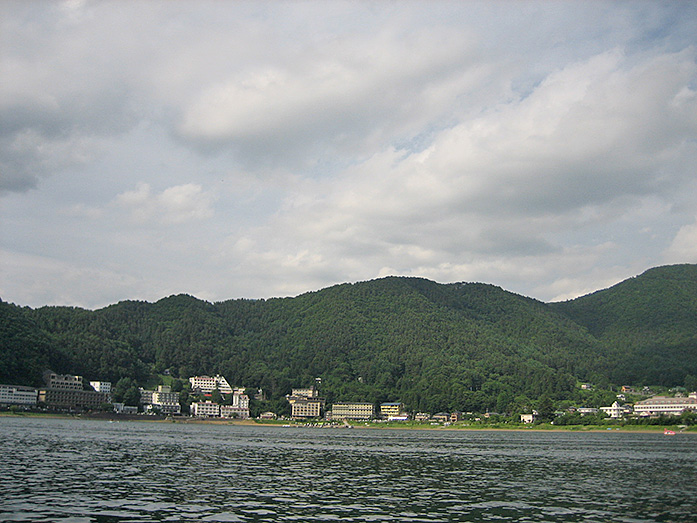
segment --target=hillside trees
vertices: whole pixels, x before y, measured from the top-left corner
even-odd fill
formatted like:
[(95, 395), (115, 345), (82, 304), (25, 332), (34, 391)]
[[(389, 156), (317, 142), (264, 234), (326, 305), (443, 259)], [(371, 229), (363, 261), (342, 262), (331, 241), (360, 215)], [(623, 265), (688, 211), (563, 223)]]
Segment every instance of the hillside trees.
[(196, 374), (223, 374), (233, 384), (265, 389), (269, 405), (282, 400), (292, 387), (307, 386), (322, 377), (322, 393), (330, 401), (403, 401), (411, 411), (479, 411), (511, 412), (533, 407), (542, 396), (554, 402), (577, 400), (577, 381), (590, 381), (602, 388), (614, 383), (636, 383), (681, 385), (697, 374), (697, 285), (692, 285), (694, 266), (655, 270), (614, 288), (563, 304), (545, 304), (487, 284), (465, 283), (443, 285), (419, 278), (392, 277), (354, 284), (343, 284), (291, 298), (208, 303), (187, 295), (170, 296), (155, 303), (126, 301), (95, 311), (64, 307), (44, 307), (34, 310), (0, 302), (0, 337), (3, 357), (0, 361), (0, 381), (37, 384), (44, 368), (117, 382), (126, 377), (141, 385), (167, 370), (180, 379)]

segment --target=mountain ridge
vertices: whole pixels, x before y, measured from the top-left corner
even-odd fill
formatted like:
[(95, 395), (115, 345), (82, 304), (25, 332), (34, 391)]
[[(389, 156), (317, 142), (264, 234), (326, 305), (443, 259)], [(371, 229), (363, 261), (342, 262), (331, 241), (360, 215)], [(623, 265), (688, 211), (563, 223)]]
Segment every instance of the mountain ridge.
[(441, 284), (424, 278), (393, 276), (360, 282), (339, 284), (287, 298), (237, 299), (211, 303), (183, 293), (151, 302), (127, 300), (96, 310), (52, 306), (33, 309), (0, 302), (0, 339), (3, 353), (14, 352), (0, 363), (0, 382), (24, 380), (36, 384), (41, 365), (95, 379), (117, 380), (126, 375), (141, 383), (166, 370), (177, 376), (223, 373), (234, 384), (264, 388), (272, 398), (280, 399), (294, 386), (306, 385), (321, 376), (328, 401), (351, 400), (385, 401), (398, 399), (419, 410), (496, 410), (521, 408), (544, 396), (560, 399), (572, 397), (578, 382), (680, 385), (697, 374), (697, 314), (697, 265), (659, 266), (611, 287), (567, 302), (546, 303), (485, 283), (464, 282)]

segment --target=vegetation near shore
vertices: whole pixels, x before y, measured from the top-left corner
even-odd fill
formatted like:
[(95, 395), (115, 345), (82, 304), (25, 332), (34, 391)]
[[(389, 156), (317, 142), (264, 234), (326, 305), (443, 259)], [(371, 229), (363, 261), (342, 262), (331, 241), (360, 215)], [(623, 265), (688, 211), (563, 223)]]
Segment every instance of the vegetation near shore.
[[(513, 413), (544, 409), (545, 413), (572, 405), (592, 407), (608, 406), (616, 398), (612, 386), (628, 384), (697, 389), (697, 264), (660, 267), (602, 291), (564, 303), (544, 303), (482, 283), (440, 284), (420, 278), (392, 277), (354, 284), (344, 284), (290, 298), (262, 300), (232, 300), (213, 304), (182, 294), (153, 303), (126, 301), (95, 311), (69, 307), (26, 308), (0, 301), (0, 382), (39, 386), (44, 369), (117, 383), (124, 378), (142, 386), (167, 373), (175, 382), (199, 374), (223, 374), (232, 385), (264, 389), (267, 401), (255, 403), (255, 409), (281, 412), (289, 407), (283, 398), (294, 387), (311, 385), (319, 376), (328, 405), (338, 401), (402, 402), (411, 413), (448, 411)], [(580, 390), (581, 382), (593, 383), (594, 390)]]

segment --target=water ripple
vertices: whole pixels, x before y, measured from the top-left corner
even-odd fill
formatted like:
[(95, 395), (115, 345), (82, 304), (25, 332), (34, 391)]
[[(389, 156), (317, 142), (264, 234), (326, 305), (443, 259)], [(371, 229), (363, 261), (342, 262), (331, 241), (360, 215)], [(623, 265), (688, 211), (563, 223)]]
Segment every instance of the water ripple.
[(420, 431), (313, 430), (242, 426), (129, 423), (0, 417), (0, 442), (4, 458), (0, 465), (0, 520), (17, 522), (118, 523), (153, 521), (269, 522), (274, 521), (418, 522), (492, 521), (519, 522), (692, 522), (697, 511), (693, 496), (697, 489), (697, 438), (691, 434), (669, 439), (659, 434), (520, 433)]

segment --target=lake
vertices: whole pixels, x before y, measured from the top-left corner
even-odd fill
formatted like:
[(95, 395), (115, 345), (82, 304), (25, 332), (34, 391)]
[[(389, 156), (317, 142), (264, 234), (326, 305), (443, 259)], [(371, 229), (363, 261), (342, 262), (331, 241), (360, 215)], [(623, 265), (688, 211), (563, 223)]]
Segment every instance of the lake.
[(664, 435), (660, 433), (606, 433), (491, 431), (312, 429), (261, 426), (128, 422), (0, 416), (0, 521), (95, 523), (161, 521), (239, 522), (316, 521), (378, 522), (697, 522), (697, 434)]

